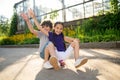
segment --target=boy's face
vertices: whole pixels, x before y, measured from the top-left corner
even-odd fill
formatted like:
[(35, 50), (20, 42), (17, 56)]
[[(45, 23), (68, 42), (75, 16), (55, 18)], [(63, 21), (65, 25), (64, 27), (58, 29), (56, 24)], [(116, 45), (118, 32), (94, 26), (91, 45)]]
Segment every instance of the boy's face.
[(45, 26), (42, 28), (48, 32), (50, 32), (51, 29), (49, 28), (51, 27)]

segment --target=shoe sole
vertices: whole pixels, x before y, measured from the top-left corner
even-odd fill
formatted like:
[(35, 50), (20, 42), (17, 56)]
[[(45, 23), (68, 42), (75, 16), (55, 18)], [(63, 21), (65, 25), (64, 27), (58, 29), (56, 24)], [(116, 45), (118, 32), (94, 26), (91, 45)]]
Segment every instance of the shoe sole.
[(74, 66), (77, 68), (85, 64), (86, 62), (87, 64), (88, 59), (83, 59), (79, 65), (78, 66)]
[(49, 61), (50, 61), (50, 63), (53, 67), (55, 70), (59, 70), (60, 68), (58, 64), (58, 62), (56, 58), (55, 57), (51, 57)]

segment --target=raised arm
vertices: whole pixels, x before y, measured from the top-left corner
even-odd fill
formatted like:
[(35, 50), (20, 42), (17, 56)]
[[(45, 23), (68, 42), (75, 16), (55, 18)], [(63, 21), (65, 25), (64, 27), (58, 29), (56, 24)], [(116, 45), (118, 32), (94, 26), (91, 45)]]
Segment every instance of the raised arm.
[(28, 11), (29, 15), (33, 18), (34, 22), (39, 30), (43, 33), (48, 36), (48, 32), (42, 28), (42, 27), (37, 20), (33, 11), (31, 10), (33, 9), (29, 9)]
[(36, 30), (35, 30), (30, 22), (29, 18), (28, 17), (25, 13), (21, 13), (21, 17), (24, 19), (27, 24), (28, 28), (29, 28), (30, 32), (37, 36), (38, 34)]

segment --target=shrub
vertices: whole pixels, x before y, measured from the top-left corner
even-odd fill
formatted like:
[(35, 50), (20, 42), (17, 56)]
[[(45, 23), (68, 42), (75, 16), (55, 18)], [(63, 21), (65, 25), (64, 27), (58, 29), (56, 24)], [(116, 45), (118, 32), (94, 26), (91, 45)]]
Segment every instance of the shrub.
[(39, 42), (39, 38), (27, 38), (23, 40), (20, 44), (38, 44)]
[[(22, 43), (25, 43), (23, 42), (24, 40), (26, 41), (25, 39), (29, 39), (29, 40), (32, 40), (33, 39), (33, 41), (31, 41), (31, 43), (33, 43), (33, 41), (35, 41), (34, 43), (38, 41), (35, 41), (36, 39), (34, 40), (34, 38), (36, 38), (33, 34), (30, 33), (29, 34), (18, 34), (18, 35), (14, 35), (9, 37), (4, 37), (2, 39), (0, 39), (0, 43), (1, 45), (6, 45), (7, 44), (7, 45), (11, 45), (11, 44), (22, 44)], [(29, 42), (30, 43), (30, 41)]]
[(15, 42), (9, 38), (5, 38), (0, 41), (0, 45), (11, 45), (15, 44)]
[(105, 35), (103, 38), (104, 43), (105, 42), (112, 41), (116, 41), (116, 35)]

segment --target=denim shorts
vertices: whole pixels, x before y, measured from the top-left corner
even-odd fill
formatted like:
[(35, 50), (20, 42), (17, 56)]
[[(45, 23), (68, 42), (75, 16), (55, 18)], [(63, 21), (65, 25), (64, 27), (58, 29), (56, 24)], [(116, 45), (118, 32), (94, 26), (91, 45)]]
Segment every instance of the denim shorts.
[(45, 49), (49, 43), (48, 41), (44, 46), (41, 52), (40, 51), (40, 56), (43, 60), (44, 59)]

